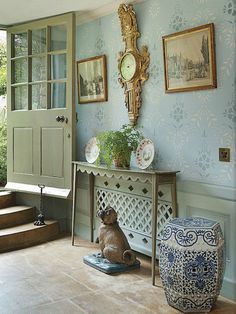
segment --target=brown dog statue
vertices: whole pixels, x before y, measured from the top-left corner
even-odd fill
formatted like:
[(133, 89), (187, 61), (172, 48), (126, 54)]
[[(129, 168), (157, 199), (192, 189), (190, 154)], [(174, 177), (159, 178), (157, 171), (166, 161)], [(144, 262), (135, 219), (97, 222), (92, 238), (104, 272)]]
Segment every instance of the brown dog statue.
[(117, 213), (112, 207), (108, 206), (104, 210), (102, 209), (97, 212), (98, 217), (102, 220), (99, 231), (99, 243), (102, 257), (106, 258), (109, 262), (114, 263), (120, 263), (129, 265), (133, 265), (136, 261), (136, 257), (134, 253), (131, 249), (127, 240), (127, 239), (119, 225), (117, 221)]

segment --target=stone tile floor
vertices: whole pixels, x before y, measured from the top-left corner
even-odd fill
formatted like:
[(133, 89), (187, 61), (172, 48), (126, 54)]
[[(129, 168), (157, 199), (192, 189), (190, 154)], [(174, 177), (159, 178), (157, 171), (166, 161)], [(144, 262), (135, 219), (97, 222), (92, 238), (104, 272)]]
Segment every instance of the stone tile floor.
[[(106, 275), (88, 266), (83, 263), (83, 256), (89, 253), (98, 252), (98, 246), (77, 238), (73, 248), (69, 237), (65, 237), (31, 248), (0, 254), (0, 314), (33, 314), (37, 313), (48, 314), (78, 314), (82, 313), (99, 314), (114, 314), (118, 313), (139, 314), (176, 314), (180, 312), (168, 306), (161, 284), (160, 279), (157, 272), (155, 288), (151, 284), (151, 261), (149, 257), (138, 255), (141, 265), (141, 269), (114, 275)], [(236, 314), (236, 304), (220, 296), (211, 314)]]

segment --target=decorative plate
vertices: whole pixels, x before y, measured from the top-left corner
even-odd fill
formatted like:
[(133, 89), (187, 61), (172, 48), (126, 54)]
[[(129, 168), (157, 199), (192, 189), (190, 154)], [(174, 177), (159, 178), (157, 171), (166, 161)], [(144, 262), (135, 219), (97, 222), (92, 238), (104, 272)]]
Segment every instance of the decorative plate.
[(141, 169), (146, 169), (152, 162), (154, 158), (154, 152), (155, 154), (154, 146), (153, 142), (149, 139), (145, 139), (141, 141), (136, 151), (136, 160), (137, 166)]
[(98, 157), (99, 155), (100, 150), (98, 146), (98, 139), (97, 141), (96, 137), (92, 137), (88, 142), (85, 149), (85, 156), (88, 163), (94, 163)]

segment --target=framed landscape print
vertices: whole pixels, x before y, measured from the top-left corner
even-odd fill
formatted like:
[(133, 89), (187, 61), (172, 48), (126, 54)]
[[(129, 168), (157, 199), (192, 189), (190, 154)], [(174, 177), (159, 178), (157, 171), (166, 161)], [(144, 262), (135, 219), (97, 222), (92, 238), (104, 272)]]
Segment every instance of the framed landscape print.
[(167, 93), (174, 92), (191, 91), (195, 90), (215, 88), (217, 87), (216, 72), (216, 68), (214, 34), (214, 23), (204, 25), (194, 28), (162, 37), (163, 43), (164, 62), (165, 84), (165, 90)]
[(107, 101), (107, 81), (106, 56), (104, 55), (94, 57), (77, 61), (77, 71), (78, 93), (78, 100), (80, 104), (87, 103)]

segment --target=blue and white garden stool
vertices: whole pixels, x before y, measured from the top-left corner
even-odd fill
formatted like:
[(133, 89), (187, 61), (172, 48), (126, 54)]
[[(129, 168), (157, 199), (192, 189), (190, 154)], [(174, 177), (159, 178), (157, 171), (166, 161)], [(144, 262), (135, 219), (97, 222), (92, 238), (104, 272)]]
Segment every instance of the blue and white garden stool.
[(209, 312), (214, 304), (220, 292), (224, 273), (224, 241), (219, 223), (208, 219), (197, 217), (189, 218), (174, 218), (167, 223), (164, 229), (160, 249), (159, 266), (160, 264), (160, 275), (167, 299), (169, 305), (185, 313), (196, 312)]

